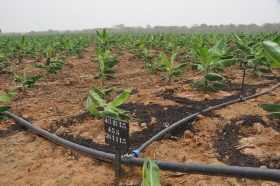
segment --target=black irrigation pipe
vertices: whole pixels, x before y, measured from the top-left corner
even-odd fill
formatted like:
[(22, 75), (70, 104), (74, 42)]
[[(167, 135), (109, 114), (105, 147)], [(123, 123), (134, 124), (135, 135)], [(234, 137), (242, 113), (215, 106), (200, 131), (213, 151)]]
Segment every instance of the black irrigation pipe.
[[(161, 170), (173, 171), (196, 174), (202, 174), (216, 176), (226, 176), (247, 178), (252, 179), (272, 181), (280, 182), (280, 170), (274, 169), (268, 169), (248, 167), (232, 166), (223, 166), (213, 165), (195, 164), (174, 162), (154, 160)], [(25, 120), (9, 112), (5, 111), (3, 114), (37, 133), (56, 143), (66, 147), (86, 154), (94, 157), (101, 160), (113, 162), (116, 159), (114, 154), (107, 153), (82, 146), (66, 140), (59, 137), (53, 134), (33, 125)], [(270, 89), (255, 95), (247, 97), (242, 99), (242, 98), (219, 105), (202, 111), (205, 112), (213, 110), (229, 104), (248, 99), (253, 98), (271, 91), (280, 85), (280, 83)], [(127, 158), (122, 155), (121, 162), (124, 164), (129, 164), (133, 165), (142, 166), (145, 159), (132, 157)], [(195, 116), (200, 113), (196, 113), (172, 125), (159, 133), (151, 139), (155, 140), (161, 135), (165, 134), (167, 129), (171, 130), (175, 127), (195, 117)], [(145, 144), (148, 145), (147, 141)]]
[(180, 125), (183, 124), (192, 119), (197, 115), (203, 113), (207, 112), (223, 107), (234, 103), (243, 101), (265, 94), (273, 90), (279, 86), (280, 86), (280, 83), (277, 84), (268, 90), (262, 92), (254, 95), (243, 98), (242, 97), (235, 100), (226, 102), (204, 110), (201, 112), (196, 113), (189, 116), (171, 125), (154, 136), (146, 142), (139, 148), (137, 150), (133, 150), (132, 153), (133, 156), (138, 157), (142, 151), (146, 148), (152, 143), (168, 132)]
[[(251, 167), (229, 166), (208, 165), (202, 164), (183, 163), (155, 160), (156, 163), (161, 170), (180, 172), (187, 173), (196, 174), (200, 174), (216, 176), (226, 176), (247, 178), (252, 179), (272, 181), (280, 181), (280, 170), (275, 169), (255, 168)], [(113, 162), (116, 159), (114, 154), (107, 153), (82, 146), (59, 137), (51, 133), (33, 125), (25, 120), (9, 112), (5, 111), (4, 114), (19, 123), (50, 140), (58, 144), (63, 146), (80, 152), (101, 160)], [(127, 164), (139, 166), (143, 166), (144, 160), (145, 159), (132, 157), (130, 158), (126, 158), (122, 156), (120, 161), (124, 164)]]

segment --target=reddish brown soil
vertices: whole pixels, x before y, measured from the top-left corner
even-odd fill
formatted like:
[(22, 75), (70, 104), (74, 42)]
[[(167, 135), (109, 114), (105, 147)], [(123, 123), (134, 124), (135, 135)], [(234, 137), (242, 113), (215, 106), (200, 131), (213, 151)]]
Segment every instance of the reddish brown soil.
[[(171, 132), (160, 140), (151, 144), (141, 155), (156, 160), (164, 160), (178, 162), (223, 165), (255, 166), (265, 168), (280, 168), (280, 149), (279, 145), (280, 137), (280, 128), (279, 121), (270, 120), (267, 113), (257, 105), (261, 102), (280, 103), (280, 87), (275, 90), (256, 98), (233, 104), (199, 116), (179, 130)], [(0, 181), (1, 185), (140, 185), (142, 177), (141, 167), (122, 165), (122, 172), (121, 179), (115, 179), (113, 163), (102, 161), (58, 145), (28, 130), (18, 127), (16, 132), (15, 122), (11, 119), (0, 123), (0, 130)], [(121, 51), (114, 49), (112, 54), (119, 55), (119, 63), (115, 68), (115, 80), (106, 83), (108, 87), (117, 86), (116, 92), (111, 99), (130, 86), (134, 92), (123, 106), (132, 118), (130, 122), (130, 130), (132, 149), (138, 147), (147, 140), (143, 137), (140, 144), (134, 143), (136, 131), (143, 131), (141, 135), (153, 135), (165, 127), (174, 123), (196, 112), (226, 101), (238, 98), (241, 88), (242, 72), (233, 67), (224, 74), (226, 80), (231, 86), (231, 90), (205, 94), (199, 91), (190, 88), (190, 83), (201, 77), (201, 73), (195, 73), (189, 72), (187, 67), (183, 70), (184, 76), (175, 79), (173, 83), (159, 81), (163, 74), (150, 75), (148, 69), (142, 67), (145, 62), (134, 58), (134, 53)], [(39, 80), (37, 88), (18, 93), (9, 103), (12, 107), (11, 112), (25, 118), (33, 124), (57, 135), (72, 135), (73, 140), (78, 138), (89, 139), (98, 144), (105, 144), (103, 122), (89, 117), (85, 108), (85, 101), (92, 86), (99, 86), (99, 81), (94, 79), (98, 65), (90, 61), (97, 56), (92, 45), (83, 55), (83, 60), (76, 57), (68, 57), (66, 66), (60, 71), (57, 78), (53, 76)], [(259, 185), (265, 186), (279, 185), (275, 182), (231, 177), (223, 177), (193, 174), (185, 174), (174, 172), (160, 171), (160, 180), (163, 185)], [(270, 74), (257, 79), (250, 78), (248, 68), (245, 83), (245, 94), (249, 95), (266, 90), (276, 84), (279, 79), (279, 71), (275, 70)], [(6, 69), (0, 76), (0, 96), (20, 85), (14, 81), (11, 73)], [(11, 62), (11, 67), (20, 73), (26, 67), (28, 67), (28, 75), (40, 74), (44, 71), (32, 67), (33, 60), (26, 60), (21, 63)], [(225, 151), (223, 147), (228, 146), (227, 140), (234, 142), (232, 151)], [(184, 136), (185, 129), (191, 131), (189, 136)], [(105, 150), (114, 152), (112, 148)]]

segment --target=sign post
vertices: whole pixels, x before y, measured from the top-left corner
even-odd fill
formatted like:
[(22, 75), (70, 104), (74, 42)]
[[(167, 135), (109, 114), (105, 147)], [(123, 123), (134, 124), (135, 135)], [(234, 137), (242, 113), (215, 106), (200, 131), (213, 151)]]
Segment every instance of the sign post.
[(104, 121), (105, 125), (105, 143), (106, 143), (115, 147), (115, 176), (119, 178), (120, 178), (121, 168), (121, 150), (128, 151), (129, 147), (129, 125), (128, 121), (120, 120), (112, 117), (106, 116)]
[(242, 101), (244, 97), (244, 84), (245, 72), (247, 65), (248, 62), (247, 61), (243, 61), (243, 74), (242, 83), (242, 87), (240, 97)]

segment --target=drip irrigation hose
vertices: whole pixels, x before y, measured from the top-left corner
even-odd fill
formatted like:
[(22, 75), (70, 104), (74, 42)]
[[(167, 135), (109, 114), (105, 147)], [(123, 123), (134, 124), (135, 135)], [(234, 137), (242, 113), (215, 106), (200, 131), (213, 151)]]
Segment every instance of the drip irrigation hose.
[(132, 156), (137, 157), (139, 157), (140, 153), (152, 143), (157, 139), (159, 138), (176, 127), (180, 125), (185, 123), (193, 118), (197, 115), (201, 113), (209, 112), (210, 111), (226, 106), (234, 103), (239, 102), (256, 97), (267, 93), (275, 89), (279, 86), (280, 86), (280, 83), (277, 84), (268, 90), (264, 91), (254, 95), (243, 98), (242, 97), (235, 100), (226, 102), (204, 110), (200, 112), (193, 114), (171, 125), (154, 136), (146, 142), (139, 148), (136, 150), (134, 150), (131, 152)]
[[(280, 182), (280, 170), (274, 169), (255, 168), (251, 167), (229, 166), (208, 165), (198, 164), (184, 163), (174, 162), (155, 160), (156, 163), (161, 170), (181, 172), (187, 173), (198, 174), (202, 174), (216, 176), (227, 176), (247, 178), (252, 179), (272, 181)], [(50, 140), (56, 143), (61, 145), (91, 156), (97, 159), (113, 162), (115, 159), (115, 155), (113, 154), (103, 152), (79, 145), (59, 137), (38, 127), (35, 126), (21, 118), (7, 111), (6, 110), (3, 114), (19, 123)], [(248, 99), (256, 97), (271, 91), (278, 87), (280, 83), (279, 83), (268, 90), (242, 99), (242, 98), (219, 105), (202, 111), (205, 112), (213, 110), (229, 104)], [(165, 129), (152, 138), (151, 139), (155, 140), (170, 130), (183, 123), (195, 117), (195, 116), (200, 113), (196, 113), (183, 119)], [(132, 157), (127, 158), (123, 155), (120, 161), (124, 164), (129, 164), (133, 165), (142, 166), (145, 159)], [(149, 140), (137, 150), (134, 150), (139, 153), (153, 141)]]
[(133, 150), (132, 153), (134, 153), (138, 156), (135, 157), (138, 157), (142, 151), (146, 148), (153, 142), (165, 134), (169, 131), (184, 123), (185, 123), (193, 118), (200, 113), (196, 113), (194, 114), (193, 114), (177, 122), (172, 125), (171, 125), (160, 132), (151, 138), (146, 142), (139, 148), (137, 150)]
[[(200, 174), (216, 176), (240, 177), (244, 178), (260, 180), (273, 181), (280, 182), (280, 170), (275, 169), (257, 168), (250, 167), (230, 166), (209, 165), (188, 163), (171, 162), (167, 161), (155, 160), (156, 163), (161, 170), (179, 172), (194, 174)], [(33, 125), (25, 120), (9, 112), (5, 111), (3, 114), (21, 124), (37, 133), (42, 136), (58, 144), (68, 148), (72, 149), (101, 160), (106, 161), (113, 162), (115, 158), (115, 154), (106, 153), (82, 146), (61, 138), (51, 133)], [(138, 166), (142, 166), (145, 159), (132, 157), (128, 158), (122, 156), (120, 161), (124, 164), (134, 165)]]

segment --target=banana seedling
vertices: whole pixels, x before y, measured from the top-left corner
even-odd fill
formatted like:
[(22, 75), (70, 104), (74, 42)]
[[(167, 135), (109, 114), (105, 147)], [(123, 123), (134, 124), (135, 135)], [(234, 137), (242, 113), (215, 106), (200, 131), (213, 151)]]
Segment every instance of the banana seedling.
[[(8, 93), (4, 95), (0, 96), (0, 102), (6, 102), (10, 100), (16, 93), (15, 92), (11, 92), (9, 93)], [(11, 110), (11, 106), (5, 105), (0, 105), (0, 121), (6, 120), (7, 118), (3, 116), (2, 117), (2, 113), (9, 110), (10, 108)]]
[(192, 84), (191, 88), (196, 88), (203, 87), (205, 93), (209, 91), (210, 92), (218, 92), (220, 88), (221, 89), (226, 88), (229, 86), (222, 82), (223, 78), (220, 74), (214, 73), (214, 71), (219, 71), (218, 69), (222, 67), (229, 67), (233, 65), (237, 62), (241, 60), (237, 58), (225, 59), (221, 59), (221, 58), (224, 53), (225, 49), (224, 50), (225, 44), (223, 39), (217, 42), (216, 45), (209, 49), (202, 45), (202, 46), (195, 47), (194, 51), (198, 57), (201, 62), (201, 63), (194, 64), (192, 68), (199, 71), (203, 71), (204, 73), (204, 78), (198, 80)]
[(36, 81), (37, 81), (43, 77), (43, 75), (39, 75), (31, 77), (28, 78), (27, 75), (27, 67), (24, 69), (23, 76), (18, 75), (12, 68), (11, 71), (14, 75), (15, 81), (22, 84), (22, 87), (18, 87), (17, 90), (21, 90), (26, 91), (26, 88), (34, 88), (37, 86), (35, 85)]
[(98, 43), (97, 43), (99, 48), (103, 51), (101, 52), (105, 52), (108, 47), (109, 47), (108, 45), (108, 41), (109, 37), (105, 28), (104, 27), (103, 32), (101, 35), (97, 30), (96, 33), (98, 37)]
[[(95, 91), (89, 91), (93, 99), (92, 100), (89, 96), (87, 99), (86, 105), (86, 109), (90, 112), (92, 116), (97, 118), (98, 119), (104, 118), (104, 116), (109, 116), (123, 120), (129, 120), (130, 118), (129, 116), (125, 115), (125, 111), (123, 109), (117, 108), (119, 106), (125, 102), (128, 98), (132, 90), (133, 89), (128, 88), (121, 94), (116, 98), (110, 102), (108, 104), (107, 101), (101, 98), (100, 97)], [(97, 109), (101, 108), (100, 109), (100, 110)]]
[[(265, 41), (263, 42), (264, 54), (268, 61), (271, 62), (270, 67), (273, 68), (280, 66), (280, 47), (278, 43), (274, 42), (275, 40), (273, 41)], [(280, 104), (261, 103), (259, 103), (259, 106), (265, 110), (269, 112), (272, 112), (271, 117), (276, 119), (280, 119)]]
[(152, 160), (149, 160), (149, 164), (148, 165), (147, 161), (146, 157), (145, 157), (142, 169), (142, 176), (143, 180), (142, 181), (141, 186), (160, 186), (159, 173), (159, 168), (156, 163)]
[(8, 67), (8, 64), (5, 64), (4, 62), (6, 58), (6, 54), (7, 53), (4, 52), (0, 53), (0, 70), (1, 72), (4, 68)]
[(162, 64), (161, 58), (159, 58), (153, 63), (149, 63), (145, 64), (145, 68), (146, 67), (150, 69), (150, 73), (153, 74), (158, 74), (156, 73), (165, 71), (165, 65)]
[(99, 72), (100, 73), (96, 74), (95, 79), (101, 79), (101, 88), (93, 87), (93, 91), (97, 93), (99, 95), (103, 96), (103, 99), (105, 96), (109, 96), (111, 92), (115, 91), (115, 87), (104, 89), (105, 83), (105, 81), (107, 81), (115, 79), (115, 78), (112, 74), (116, 72), (113, 70), (112, 69), (118, 62), (117, 56), (109, 56), (110, 50), (107, 49), (105, 52), (103, 52), (99, 49), (97, 48), (96, 50), (98, 54), (98, 57), (96, 61), (98, 62), (99, 66)]
[[(50, 46), (47, 50), (46, 55), (46, 63), (44, 64), (33, 64), (34, 67), (39, 68), (44, 68), (46, 71), (45, 76), (49, 76), (49, 74), (53, 74), (57, 75), (57, 70), (63, 69), (62, 68), (65, 64), (64, 62), (60, 62), (55, 60), (56, 61), (51, 60), (51, 57), (53, 49)], [(58, 57), (59, 57), (59, 55), (55, 56)]]
[(177, 64), (176, 66), (174, 61), (177, 54), (177, 50), (176, 50), (174, 51), (173, 51), (171, 56), (171, 60), (169, 61), (166, 56), (162, 51), (160, 54), (160, 56), (162, 63), (165, 67), (164, 67), (167, 74), (162, 77), (162, 80), (170, 79), (169, 80), (171, 83), (173, 80), (173, 76), (174, 76), (178, 77), (183, 75), (180, 69), (188, 65), (189, 63), (190, 62), (185, 62), (178, 65)]

